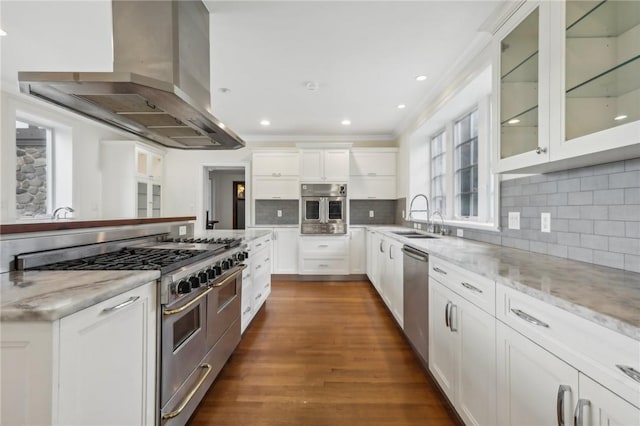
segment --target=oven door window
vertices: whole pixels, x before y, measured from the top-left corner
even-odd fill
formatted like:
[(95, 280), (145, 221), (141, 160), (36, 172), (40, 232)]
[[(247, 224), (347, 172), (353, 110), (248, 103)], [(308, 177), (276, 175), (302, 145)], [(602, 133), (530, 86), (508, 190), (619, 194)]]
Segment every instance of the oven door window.
[(343, 220), (343, 201), (334, 200), (336, 201), (328, 200), (328, 220)]
[(315, 199), (313, 200), (304, 200), (304, 206), (305, 220), (320, 220), (320, 199)]
[(236, 285), (236, 280), (232, 280), (227, 284), (219, 290), (218, 297), (218, 314), (237, 296)]
[(201, 306), (197, 305), (196, 307), (183, 316), (173, 324), (173, 351), (175, 352), (188, 338), (199, 330), (201, 326), (200, 321), (201, 316), (200, 311)]

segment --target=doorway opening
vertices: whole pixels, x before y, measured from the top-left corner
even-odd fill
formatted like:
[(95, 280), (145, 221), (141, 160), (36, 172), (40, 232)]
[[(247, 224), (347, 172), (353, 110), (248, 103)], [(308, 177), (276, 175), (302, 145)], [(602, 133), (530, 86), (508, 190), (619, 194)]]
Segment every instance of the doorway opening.
[(205, 219), (205, 229), (245, 229), (245, 219), (246, 215), (245, 202), (245, 167), (207, 167), (206, 172), (207, 179), (206, 182)]

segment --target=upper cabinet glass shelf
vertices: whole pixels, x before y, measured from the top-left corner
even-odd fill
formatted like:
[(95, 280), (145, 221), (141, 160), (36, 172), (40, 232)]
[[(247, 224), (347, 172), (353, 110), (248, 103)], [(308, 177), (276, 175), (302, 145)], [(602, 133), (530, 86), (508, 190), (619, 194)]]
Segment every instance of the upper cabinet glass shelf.
[(567, 0), (566, 5), (565, 30), (565, 89), (566, 93), (565, 112), (565, 139), (569, 140), (632, 122), (640, 119), (640, 1), (616, 0), (599, 1)]
[(566, 21), (567, 27), (566, 34), (567, 38), (600, 37), (617, 37), (632, 29), (638, 25), (638, 18), (640, 15), (640, 2), (631, 0), (627, 0), (617, 1), (613, 0), (605, 1), (586, 1), (582, 0), (578, 1), (567, 1), (566, 12)]

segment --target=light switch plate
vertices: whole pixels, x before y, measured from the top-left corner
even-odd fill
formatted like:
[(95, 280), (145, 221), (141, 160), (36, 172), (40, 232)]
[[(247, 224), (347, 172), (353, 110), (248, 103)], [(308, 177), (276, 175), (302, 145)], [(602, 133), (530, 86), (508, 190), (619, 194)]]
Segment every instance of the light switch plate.
[(456, 231), (457, 238), (458, 237), (463, 237), (464, 234), (463, 229), (459, 228)]
[(178, 231), (180, 236), (185, 235), (187, 232), (187, 227), (185, 226), (179, 226), (179, 231)]
[(277, 217), (282, 217), (282, 210), (277, 210)]
[(549, 212), (542, 212), (541, 215), (541, 232), (549, 233), (550, 231), (550, 226), (551, 216)]
[(369, 210), (369, 217), (372, 218), (374, 217), (374, 210)]
[(520, 228), (520, 212), (509, 212), (508, 215), (508, 228), (511, 229), (519, 230)]

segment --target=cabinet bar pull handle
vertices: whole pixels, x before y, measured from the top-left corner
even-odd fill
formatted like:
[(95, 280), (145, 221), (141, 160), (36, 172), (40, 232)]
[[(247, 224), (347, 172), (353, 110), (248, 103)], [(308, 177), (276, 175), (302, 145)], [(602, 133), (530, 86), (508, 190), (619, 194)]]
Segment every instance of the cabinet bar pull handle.
[(263, 265), (256, 265), (256, 269), (260, 269), (262, 266)]
[(199, 367), (206, 370), (204, 374), (194, 387), (180, 404), (177, 409), (168, 413), (162, 415), (162, 419), (169, 419), (173, 418), (177, 416), (181, 413), (191, 400), (206, 380), (212, 370), (211, 365), (204, 363)]
[(384, 253), (383, 246), (383, 241), (380, 241), (380, 245), (379, 250), (380, 252)]
[(211, 288), (214, 288), (221, 287), (227, 283), (229, 281), (235, 278), (239, 275), (241, 275), (242, 271), (248, 267), (245, 265), (240, 265), (238, 270), (237, 270), (230, 276), (226, 278), (222, 281), (218, 283), (212, 285)]
[(454, 317), (453, 310), (456, 309), (456, 314), (457, 312), (457, 305), (453, 304), (452, 304), (450, 309), (449, 310), (449, 327), (452, 332), (456, 332), (458, 331), (457, 327), (454, 327), (453, 322)]
[(278, 196), (273, 196), (270, 198), (275, 199), (279, 199), (282, 197)]
[(461, 285), (470, 290), (481, 294), (484, 292), (482, 290), (466, 282), (461, 282)]
[(260, 293), (256, 296), (256, 300), (262, 297), (262, 294)]
[(574, 426), (584, 426), (583, 409), (585, 407), (589, 407), (590, 405), (590, 401), (586, 399), (579, 399), (575, 409), (574, 416)]
[(270, 285), (269, 281), (267, 284), (265, 284), (264, 288), (268, 288)]
[(378, 174), (374, 172), (370, 172), (366, 175), (371, 176), (375, 176)]
[(445, 309), (445, 324), (448, 329), (450, 327), (449, 320), (449, 311), (451, 304), (451, 302), (447, 302)]
[(329, 266), (330, 265), (324, 264), (319, 264), (318, 267), (325, 268)]
[(179, 308), (169, 310), (165, 310), (163, 311), (163, 315), (167, 316), (177, 314), (187, 309), (193, 305), (199, 302), (202, 298), (207, 296), (209, 292), (213, 291), (213, 287), (210, 287), (202, 293), (197, 297), (192, 300), (188, 303)]
[(369, 196), (366, 198), (371, 199), (375, 199), (378, 197), (374, 196)]
[(616, 367), (628, 376), (634, 380), (638, 382), (640, 382), (640, 372), (632, 367), (618, 364), (617, 363)]
[(131, 297), (127, 300), (119, 304), (102, 310), (103, 313), (109, 313), (116, 310), (123, 308), (133, 303), (139, 299), (141, 297), (137, 296), (134, 296), (136, 297)]
[(325, 248), (329, 247), (328, 244), (322, 244), (317, 246), (319, 247), (317, 248)]
[(557, 396), (557, 416), (558, 426), (565, 426), (565, 421), (564, 417), (565, 407), (564, 403), (565, 401), (565, 393), (571, 391), (570, 386), (566, 385), (560, 385), (558, 389)]
[(447, 272), (446, 271), (441, 269), (437, 267), (434, 267), (433, 269), (434, 271), (444, 275), (447, 275)]
[(392, 256), (393, 248), (395, 246), (390, 246), (389, 251), (389, 259), (392, 260), (394, 259), (393, 254)]
[(526, 313), (521, 310), (512, 308), (511, 311), (512, 312), (519, 317), (524, 320), (532, 324), (543, 327), (548, 328), (550, 328), (548, 324)]
[(246, 308), (244, 312), (245, 314), (250, 312), (251, 311), (251, 307), (250, 306)]

